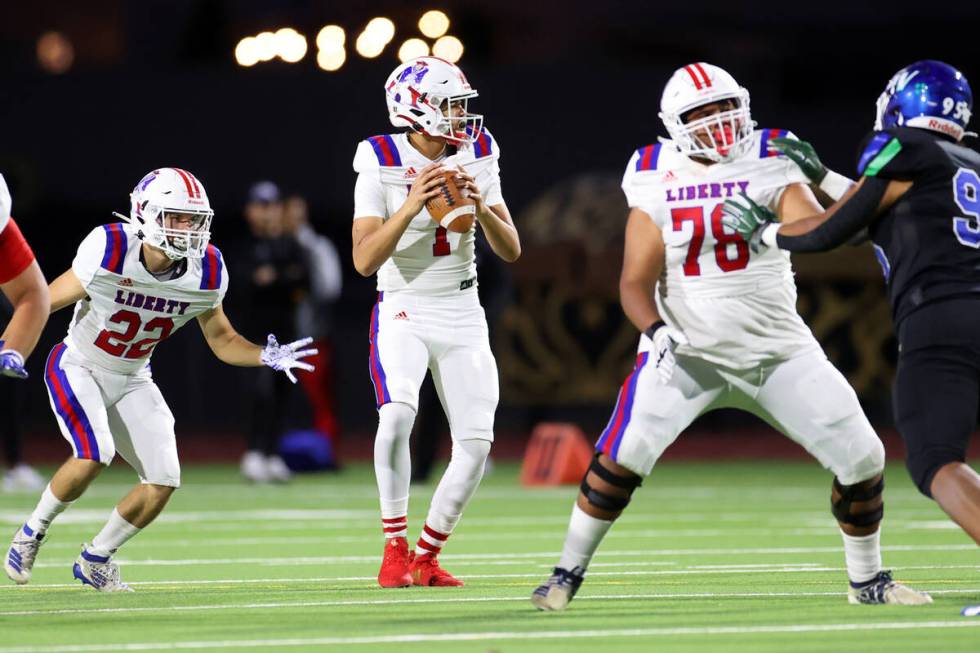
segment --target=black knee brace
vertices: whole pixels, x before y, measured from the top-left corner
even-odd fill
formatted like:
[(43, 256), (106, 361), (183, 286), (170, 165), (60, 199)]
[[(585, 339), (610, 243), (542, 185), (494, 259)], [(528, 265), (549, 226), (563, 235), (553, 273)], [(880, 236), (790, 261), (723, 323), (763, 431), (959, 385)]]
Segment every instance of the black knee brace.
[(848, 524), (857, 527), (864, 527), (871, 526), (879, 522), (883, 517), (883, 502), (876, 508), (858, 513), (851, 513), (852, 503), (870, 501), (881, 496), (884, 488), (884, 481), (883, 476), (871, 487), (861, 487), (861, 483), (845, 486), (840, 484), (836, 477), (834, 478), (833, 487), (839, 496), (838, 501), (831, 501), (832, 513), (839, 522)]
[[(642, 480), (639, 476), (629, 477), (619, 476), (602, 466), (599, 462), (599, 454), (596, 454), (581, 482), (580, 489), (583, 495), (590, 504), (603, 511), (614, 512), (622, 511), (629, 503), (633, 491), (642, 484)], [(626, 496), (616, 496), (594, 489), (588, 482), (588, 475), (590, 471), (602, 480), (609, 484), (627, 491)]]

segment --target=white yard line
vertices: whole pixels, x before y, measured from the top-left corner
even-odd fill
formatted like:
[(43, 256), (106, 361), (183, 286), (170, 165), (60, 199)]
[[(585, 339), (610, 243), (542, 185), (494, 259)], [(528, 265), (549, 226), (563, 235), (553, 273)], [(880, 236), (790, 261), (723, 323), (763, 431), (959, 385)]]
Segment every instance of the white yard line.
[[(847, 569), (842, 566), (822, 566), (816, 563), (777, 565), (760, 565), (688, 566), (678, 569), (662, 570), (594, 571), (596, 567), (613, 567), (622, 566), (615, 563), (593, 564), (588, 577), (653, 576), (730, 574), (775, 574), (821, 572), (843, 572)], [(375, 576), (295, 577), (248, 579), (218, 579), (146, 581), (132, 581), (130, 585), (150, 588), (155, 587), (180, 586), (254, 584), (301, 584), (305, 583), (374, 582)], [(535, 564), (541, 571), (529, 573), (485, 574), (464, 574), (463, 579), (543, 578), (551, 568), (551, 564)], [(955, 570), (968, 569), (980, 572), (980, 565), (973, 564), (955, 565), (912, 565), (893, 567), (899, 573), (914, 570)], [(0, 590), (17, 591), (21, 592), (54, 588), (79, 587), (79, 583), (32, 583), (25, 586), (6, 584), (0, 586)], [(674, 563), (641, 562), (628, 564), (633, 567), (664, 566)], [(456, 563), (457, 567), (474, 563)]]
[[(380, 531), (369, 535), (349, 536), (338, 536), (328, 535), (318, 536), (276, 537), (210, 538), (205, 540), (185, 538), (175, 539), (159, 538), (152, 543), (159, 548), (172, 547), (186, 547), (251, 546), (328, 545), (333, 544), (378, 543), (382, 541)], [(754, 535), (758, 536), (775, 535), (808, 537), (824, 535), (837, 537), (837, 526), (829, 524), (826, 528), (796, 529), (792, 531), (774, 528), (698, 529), (633, 529), (625, 528), (611, 531), (606, 539), (613, 540), (637, 538), (703, 538), (716, 539), (723, 535)], [(512, 541), (515, 537), (514, 532), (480, 532), (471, 527), (467, 532), (453, 534), (453, 541), (494, 541), (503, 540)], [(562, 530), (548, 530), (519, 534), (521, 540), (546, 540), (561, 541), (566, 533)], [(46, 543), (45, 551), (56, 549), (79, 549), (79, 543), (62, 541)]]
[[(134, 566), (182, 566), (244, 564), (270, 566), (313, 565), (349, 563), (377, 563), (378, 555), (358, 556), (303, 556), (167, 559), (127, 559), (123, 557), (115, 558), (120, 564)], [(661, 549), (626, 551), (601, 551), (597, 554), (600, 559), (611, 557), (630, 557), (710, 555), (759, 555), (841, 553), (841, 547), (837, 546), (821, 547), (712, 548)], [(497, 553), (444, 554), (440, 559), (451, 562), (466, 561), (557, 558), (559, 551), (528, 553)], [(881, 547), (882, 552), (975, 551), (977, 546), (970, 544), (946, 544), (942, 545), (887, 545)], [(34, 568), (50, 568), (63, 566), (64, 562), (38, 562)]]
[[(187, 612), (221, 610), (256, 610), (354, 606), (421, 605), (435, 604), (520, 602), (529, 601), (529, 595), (498, 597), (452, 597), (401, 599), (378, 599), (334, 600), (229, 604), (180, 605), (98, 608), (74, 608), (0, 611), (0, 616), (46, 616), (62, 614), (109, 614)], [(577, 597), (575, 602), (605, 600), (735, 599), (782, 598), (846, 597), (845, 591), (828, 591), (824, 592), (707, 592), (685, 593), (647, 593), (586, 595)], [(931, 594), (968, 594), (977, 592), (980, 588), (960, 588), (944, 590), (932, 590)]]
[(341, 647), (357, 645), (512, 640), (546, 640), (620, 638), (646, 638), (692, 636), (696, 637), (762, 634), (784, 634), (871, 631), (962, 628), (980, 628), (980, 620), (963, 619), (955, 621), (937, 621), (815, 624), (695, 627), (677, 627), (579, 630), (478, 632), (437, 634), (433, 633), (347, 637), (340, 636), (313, 638), (218, 640), (155, 642), (136, 642), (120, 644), (20, 646), (0, 647), (0, 653), (86, 653), (90, 652), (246, 648), (275, 648), (305, 646), (334, 646)]

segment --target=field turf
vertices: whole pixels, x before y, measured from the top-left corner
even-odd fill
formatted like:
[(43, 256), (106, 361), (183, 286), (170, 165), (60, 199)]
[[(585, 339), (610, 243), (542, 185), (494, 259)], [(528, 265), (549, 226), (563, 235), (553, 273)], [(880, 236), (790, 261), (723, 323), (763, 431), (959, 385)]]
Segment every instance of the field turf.
[[(158, 522), (128, 544), (118, 557), (133, 594), (102, 595), (71, 581), (71, 566), (81, 542), (91, 538), (134, 478), (124, 465), (115, 465), (51, 528), (29, 586), (0, 585), (0, 653), (27, 652), (192, 650), (474, 652), (671, 651), (911, 651), (980, 651), (980, 619), (959, 616), (962, 606), (980, 603), (980, 550), (931, 503), (916, 493), (901, 466), (889, 467), (883, 536), (884, 562), (898, 578), (933, 594), (935, 604), (918, 608), (848, 605), (840, 538), (828, 510), (830, 477), (814, 463), (664, 463), (657, 467), (601, 547), (579, 596), (564, 613), (538, 613), (527, 598), (557, 560), (575, 488), (527, 490), (517, 485), (517, 466), (500, 464), (484, 482), (442, 556), (443, 565), (468, 583), (464, 588), (379, 589), (375, 581), (382, 544), (373, 478), (367, 465), (353, 465), (337, 476), (305, 476), (284, 488), (242, 485), (234, 467), (192, 466), (184, 470), (184, 484)], [(34, 496), (0, 494), (0, 521), (6, 537), (33, 507)], [(409, 540), (416, 539), (433, 487), (413, 487)]]

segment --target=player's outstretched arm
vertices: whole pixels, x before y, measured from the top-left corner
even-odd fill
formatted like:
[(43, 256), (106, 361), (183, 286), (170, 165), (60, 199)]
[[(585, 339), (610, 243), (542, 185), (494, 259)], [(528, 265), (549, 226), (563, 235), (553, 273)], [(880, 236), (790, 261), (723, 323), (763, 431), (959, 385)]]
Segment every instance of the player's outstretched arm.
[(802, 252), (828, 251), (845, 243), (868, 226), (878, 215), (892, 206), (912, 185), (912, 181), (887, 180), (874, 177), (862, 177), (840, 200), (823, 212), (779, 227), (770, 237), (775, 245), (784, 250)]
[(876, 177), (862, 177), (839, 201), (825, 211), (782, 225), (777, 222), (775, 214), (767, 208), (759, 205), (743, 193), (740, 200), (726, 200), (722, 221), (726, 226), (735, 230), (749, 242), (796, 252), (815, 252), (831, 250), (851, 240), (857, 234), (868, 227), (875, 218), (898, 200), (913, 184), (909, 181), (886, 180)]
[(784, 137), (777, 137), (769, 140), (768, 144), (769, 150), (784, 155), (795, 163), (814, 186), (830, 199), (831, 203), (840, 199), (854, 183), (852, 180), (826, 167), (822, 162), (811, 144), (794, 138)]
[(437, 196), (442, 179), (443, 166), (438, 163), (431, 163), (421, 170), (410, 188), (406, 201), (388, 220), (379, 217), (359, 217), (354, 220), (352, 230), (352, 257), (355, 268), (363, 276), (368, 277), (374, 274), (391, 255), (401, 237), (411, 222), (421, 211), (427, 201)]
[(53, 313), (77, 302), (86, 297), (86, 292), (81, 282), (73, 270), (69, 269), (53, 281), (49, 286), (50, 300), (50, 313)]
[(274, 336), (270, 334), (265, 347), (252, 343), (236, 331), (225, 314), (222, 306), (219, 305), (198, 316), (198, 321), (208, 345), (219, 360), (231, 365), (249, 367), (268, 366), (278, 371), (283, 371), (292, 382), (296, 384), (296, 378), (291, 370), (296, 369), (314, 371), (314, 366), (301, 360), (318, 353), (318, 349), (301, 349), (313, 340), (307, 338), (284, 345), (279, 345)]
[(26, 373), (23, 368), (24, 361), (32, 352), (48, 319), (49, 311), (49, 296), (48, 287), (37, 262), (33, 262), (15, 277), (0, 286), (14, 308), (14, 314), (0, 337), (0, 370), (5, 375), (20, 378), (26, 378)]

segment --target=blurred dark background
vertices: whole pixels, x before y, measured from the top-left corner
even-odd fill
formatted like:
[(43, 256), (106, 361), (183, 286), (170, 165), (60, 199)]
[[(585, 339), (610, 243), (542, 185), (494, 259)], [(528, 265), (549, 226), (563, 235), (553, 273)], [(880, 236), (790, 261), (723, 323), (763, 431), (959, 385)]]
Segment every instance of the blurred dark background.
[[(369, 444), (376, 420), (367, 368), (367, 332), (375, 282), (358, 277), (349, 261), (354, 149), (360, 138), (389, 131), (382, 87), (404, 39), (421, 36), (416, 22), (425, 10), (442, 9), (465, 50), (459, 63), (481, 95), (475, 105), (501, 146), (503, 189), (526, 245), (523, 258), (499, 284), (511, 284), (493, 334), (503, 390), (498, 430), (519, 440), (540, 420), (575, 420), (592, 436), (605, 422), (635, 345), (635, 333), (620, 316), (616, 288), (626, 208), (617, 185), (631, 152), (664, 133), (657, 116), (661, 88), (675, 68), (698, 59), (723, 66), (751, 91), (753, 118), (763, 127), (787, 128), (815, 144), (828, 166), (852, 175), (855, 146), (873, 124), (875, 99), (894, 71), (920, 58), (941, 58), (980, 80), (976, 46), (980, 5), (897, 2), (746, 3), (548, 2), (333, 3), (322, 0), (91, 0), (85, 3), (42, 1), (4, 4), (0, 31), (0, 165), (14, 196), (14, 213), (50, 280), (69, 266), (78, 243), (93, 226), (112, 221), (111, 211), (129, 212), (128, 191), (147, 171), (166, 165), (190, 169), (203, 181), (216, 211), (212, 241), (227, 253), (247, 230), (241, 213), (250, 184), (266, 178), (309, 200), (314, 228), (334, 241), (342, 259), (345, 283), (331, 323), (339, 421), (345, 447)], [(802, 314), (857, 389), (875, 424), (890, 429), (889, 387), (894, 359), (890, 319), (872, 254), (863, 248), (832, 255), (797, 258)], [(196, 327), (190, 325), (159, 347), (152, 369), (178, 420), (179, 437), (205, 445), (213, 434), (242, 433), (249, 418), (242, 397), (248, 371), (225, 367), (212, 357)], [(60, 444), (41, 381), (45, 353), (64, 334), (69, 312), (54, 315), (32, 360), (26, 414), (32, 441)], [(297, 64), (276, 59), (243, 68), (234, 52), (241, 38), (290, 26), (305, 37), (310, 49)], [(316, 34), (327, 23), (346, 29), (346, 62), (334, 73), (318, 68)], [(392, 19), (396, 34), (380, 56), (367, 60), (353, 51), (357, 34), (377, 15)], [(755, 428), (753, 419), (726, 413), (699, 422), (702, 431)], [(249, 309), (229, 301), (225, 308), (234, 322)], [(296, 424), (308, 418), (300, 399), (292, 413)]]

